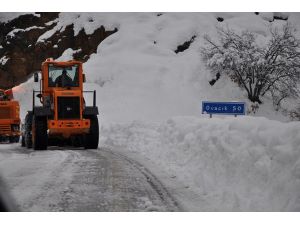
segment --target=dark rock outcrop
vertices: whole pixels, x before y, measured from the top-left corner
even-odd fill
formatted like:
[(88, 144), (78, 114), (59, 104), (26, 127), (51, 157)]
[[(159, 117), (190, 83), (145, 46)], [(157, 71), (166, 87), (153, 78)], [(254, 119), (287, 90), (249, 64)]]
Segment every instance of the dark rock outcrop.
[(284, 21), (288, 20), (288, 14), (284, 13), (276, 12), (274, 14), (274, 20), (284, 20)]
[(217, 21), (219, 22), (223, 22), (224, 20), (225, 19), (221, 17), (217, 17)]
[(216, 82), (217, 81), (219, 80), (221, 75), (220, 75), (219, 71), (216, 75), (216, 78), (209, 81), (209, 83), (212, 87)]
[(177, 45), (177, 49), (174, 51), (177, 55), (179, 52), (182, 52), (186, 50), (190, 47), (191, 43), (193, 43), (196, 37), (195, 35), (191, 37), (191, 39), (178, 46)]
[[(0, 63), (0, 88), (10, 88), (27, 80), (29, 75), (40, 69), (42, 62), (47, 58), (59, 58), (66, 49), (71, 48), (74, 50), (79, 50), (72, 56), (76, 59), (84, 62), (88, 60), (90, 55), (96, 52), (99, 44), (107, 37), (117, 31), (117, 29), (108, 31), (102, 26), (97, 29), (91, 34), (87, 35), (83, 29), (75, 36), (72, 23), (61, 32), (57, 31), (48, 39), (43, 42), (37, 42), (38, 38), (47, 31), (53, 29), (57, 22), (55, 22), (59, 15), (59, 13), (54, 12), (52, 13), (37, 13), (41, 16), (33, 15), (34, 14), (23, 15), (9, 22), (0, 24), (0, 44), (3, 48), (0, 48), (0, 59), (2, 58), (9, 59), (4, 63)], [(53, 21), (51, 24), (47, 22)]]

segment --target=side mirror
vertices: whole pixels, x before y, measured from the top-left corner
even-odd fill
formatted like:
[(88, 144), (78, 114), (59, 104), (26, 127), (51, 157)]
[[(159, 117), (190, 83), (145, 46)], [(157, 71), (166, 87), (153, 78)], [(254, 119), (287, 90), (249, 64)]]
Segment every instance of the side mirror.
[(82, 74), (83, 78), (83, 82), (86, 82), (86, 78), (85, 74)]
[(34, 74), (34, 82), (38, 82), (39, 80), (38, 73), (36, 71)]

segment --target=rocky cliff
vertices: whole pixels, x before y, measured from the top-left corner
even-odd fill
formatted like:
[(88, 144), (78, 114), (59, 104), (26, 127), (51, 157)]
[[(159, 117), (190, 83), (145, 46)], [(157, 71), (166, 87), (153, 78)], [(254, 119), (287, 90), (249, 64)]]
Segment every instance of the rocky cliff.
[(9, 21), (0, 23), (0, 88), (10, 88), (23, 82), (34, 72), (40, 69), (42, 63), (45, 59), (50, 57), (54, 59), (60, 57), (65, 50), (71, 48), (78, 51), (72, 56), (76, 59), (84, 62), (88, 60), (90, 55), (96, 52), (99, 44), (107, 37), (117, 31), (117, 29), (107, 30), (104, 26), (100, 26), (90, 34), (86, 34), (84, 28), (77, 33), (74, 33), (73, 24), (66, 26), (65, 29), (56, 31), (51, 37), (44, 41), (38, 41), (39, 37), (57, 25), (59, 14), (58, 12), (54, 12), (48, 13), (44, 12), (42, 13), (26, 14)]

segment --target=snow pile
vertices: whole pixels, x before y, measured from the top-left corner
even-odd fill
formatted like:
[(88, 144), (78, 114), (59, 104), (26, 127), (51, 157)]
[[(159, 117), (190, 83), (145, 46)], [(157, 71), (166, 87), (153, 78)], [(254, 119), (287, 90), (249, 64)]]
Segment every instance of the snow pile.
[[(148, 158), (158, 166), (169, 174), (175, 174), (180, 181), (203, 198), (202, 206), (207, 210), (223, 211), (300, 211), (300, 205), (300, 124), (295, 122), (285, 123), (270, 120), (263, 118), (253, 118), (253, 117), (201, 119), (193, 117), (177, 117), (160, 124), (153, 124), (138, 122), (134, 122), (126, 124), (116, 124), (102, 130), (102, 145), (113, 146), (124, 153), (129, 152)], [(193, 210), (204, 210), (200, 208)]]

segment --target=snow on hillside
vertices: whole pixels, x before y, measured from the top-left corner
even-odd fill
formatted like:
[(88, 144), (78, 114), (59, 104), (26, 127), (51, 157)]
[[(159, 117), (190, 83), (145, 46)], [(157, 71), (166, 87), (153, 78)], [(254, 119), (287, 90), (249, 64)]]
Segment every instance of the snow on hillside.
[[(185, 204), (191, 210), (232, 210), (277, 211), (300, 210), (299, 194), (300, 164), (300, 126), (298, 122), (283, 123), (289, 119), (274, 110), (270, 99), (264, 98), (264, 103), (255, 115), (238, 118), (216, 116), (210, 119), (205, 115), (201, 115), (201, 102), (205, 100), (230, 101), (246, 101), (249, 108), (251, 104), (244, 93), (224, 75), (212, 87), (208, 82), (215, 76), (206, 69), (201, 59), (200, 49), (203, 44), (203, 34), (216, 36), (216, 25), (229, 26), (238, 30), (251, 30), (260, 36), (261, 40), (268, 38), (270, 22), (267, 20), (273, 15), (263, 14), (258, 16), (253, 13), (164, 13), (159, 16), (155, 13), (60, 13), (59, 22), (54, 28), (41, 36), (39, 41), (45, 40), (57, 30), (63, 29), (72, 22), (76, 33), (83, 27), (89, 34), (100, 25), (112, 28), (117, 27), (118, 31), (103, 41), (98, 47), (97, 53), (92, 55), (84, 65), (87, 82), (84, 86), (86, 90), (97, 90), (97, 102), (100, 113), (99, 118), (101, 126), (101, 146), (108, 146), (132, 157), (148, 159), (160, 170), (172, 176), (185, 185), (201, 199), (197, 204)], [(38, 89), (38, 84), (33, 84), (33, 78), (14, 89), (16, 98), (20, 100), (22, 109), (22, 118), (31, 107), (32, 89)], [(195, 35), (195, 40), (186, 51), (175, 54), (177, 46), (191, 39)], [(294, 23), (300, 29), (300, 13), (289, 13), (289, 22)], [(61, 59), (71, 59), (72, 53), (79, 49), (67, 49)], [(278, 26), (286, 21), (276, 21), (271, 24)], [(225, 18), (222, 23), (217, 22), (217, 17)], [(87, 96), (87, 101), (91, 104), (91, 99)]]
[[(154, 14), (117, 14), (113, 19), (120, 17), (120, 24), (118, 32), (105, 40), (98, 46), (98, 54), (94, 54), (85, 65), (85, 70), (90, 80), (103, 87), (99, 91), (104, 115), (108, 115), (104, 119), (110, 121), (129, 121), (134, 119), (141, 120), (161, 121), (173, 116), (190, 115), (199, 117), (201, 100), (236, 101), (247, 101), (249, 109), (251, 105), (244, 93), (226, 77), (222, 77), (212, 88), (208, 83), (214, 76), (206, 68), (201, 59), (200, 49), (203, 44), (203, 35), (208, 34), (216, 36), (216, 27), (221, 24), (216, 20), (216, 16), (222, 16), (226, 19), (221, 25), (231, 27), (235, 29), (251, 30), (263, 38), (268, 38), (270, 23), (252, 13), (214, 13), (167, 13), (158, 17)], [(288, 120), (279, 113), (275, 112), (270, 99), (264, 98), (265, 104), (261, 106), (256, 115), (279, 120)], [(191, 39), (194, 34), (197, 38), (186, 51), (176, 54), (174, 50), (186, 41)], [(274, 25), (283, 23), (276, 21)], [(122, 108), (122, 116), (118, 115)], [(114, 24), (111, 20), (108, 24)], [(140, 110), (136, 110), (138, 104)]]
[[(57, 25), (51, 30), (41, 35), (38, 41), (45, 41), (57, 30), (63, 31), (66, 26), (73, 23), (75, 34), (82, 29), (91, 34), (96, 28), (102, 25), (109, 29), (118, 28), (118, 32), (104, 40), (98, 47), (97, 54), (93, 54), (84, 67), (88, 82), (85, 86), (88, 89), (95, 88), (98, 92), (98, 103), (100, 107), (102, 118), (104, 123), (117, 122), (123, 122), (135, 120), (162, 121), (174, 116), (201, 116), (201, 101), (205, 100), (230, 101), (246, 101), (249, 109), (252, 103), (247, 100), (246, 93), (242, 91), (224, 75), (213, 87), (208, 83), (215, 75), (208, 71), (201, 59), (200, 49), (203, 44), (203, 35), (208, 34), (216, 36), (216, 26), (227, 26), (239, 30), (250, 30), (256, 33), (263, 39), (268, 37), (270, 24), (265, 18), (265, 13), (259, 16), (252, 13), (164, 13), (159, 16), (155, 13), (60, 13)], [(285, 121), (289, 119), (279, 112), (275, 112), (270, 99), (264, 98), (264, 103), (255, 115), (267, 117), (273, 119)], [(195, 40), (186, 51), (177, 54), (174, 52), (178, 46), (191, 39), (195, 35)], [(74, 52), (79, 49), (68, 49), (60, 59), (71, 59)], [(297, 22), (300, 18), (299, 13), (290, 13), (291, 22), (298, 26)], [(273, 21), (274, 26), (282, 24), (286, 21)], [(222, 23), (217, 21), (217, 17), (225, 18)]]

